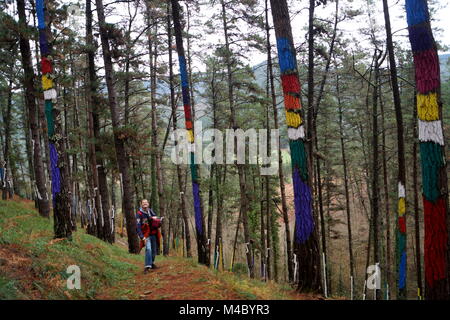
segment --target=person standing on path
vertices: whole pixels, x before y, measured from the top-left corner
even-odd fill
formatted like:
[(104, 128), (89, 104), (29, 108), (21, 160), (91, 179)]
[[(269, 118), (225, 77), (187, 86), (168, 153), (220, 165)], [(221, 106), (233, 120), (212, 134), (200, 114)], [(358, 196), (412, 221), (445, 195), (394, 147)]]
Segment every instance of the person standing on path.
[(150, 208), (148, 199), (143, 199), (141, 202), (141, 206), (136, 214), (137, 226), (137, 234), (141, 240), (140, 249), (145, 246), (145, 256), (144, 273), (146, 273), (151, 269), (155, 269), (156, 265), (154, 264), (157, 252), (157, 241), (158, 229), (161, 224), (161, 220), (157, 217), (155, 212)]

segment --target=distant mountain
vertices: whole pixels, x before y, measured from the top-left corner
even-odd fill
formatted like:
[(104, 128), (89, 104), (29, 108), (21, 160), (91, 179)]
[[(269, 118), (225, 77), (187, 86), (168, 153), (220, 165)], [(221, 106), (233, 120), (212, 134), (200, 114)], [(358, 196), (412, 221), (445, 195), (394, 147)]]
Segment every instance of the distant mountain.
[(450, 54), (441, 54), (443, 55), (439, 55), (440, 66), (441, 74), (441, 79), (442, 81), (446, 81), (450, 80)]

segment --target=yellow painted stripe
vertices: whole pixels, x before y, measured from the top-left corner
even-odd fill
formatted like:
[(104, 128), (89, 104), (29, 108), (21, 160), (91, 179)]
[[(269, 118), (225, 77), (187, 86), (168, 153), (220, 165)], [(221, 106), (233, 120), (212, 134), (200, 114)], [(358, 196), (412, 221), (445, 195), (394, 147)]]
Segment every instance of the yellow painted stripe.
[(193, 130), (187, 130), (187, 137), (189, 142), (192, 143), (194, 142), (194, 135)]
[(398, 205), (398, 214), (399, 216), (403, 216), (405, 214), (406, 210), (405, 202), (405, 198), (401, 197), (403, 198), (399, 198)]
[(286, 111), (286, 121), (288, 126), (291, 127), (297, 128), (302, 124), (302, 120), (299, 114), (298, 113)]
[(436, 93), (431, 93), (427, 94), (417, 94), (417, 110), (419, 119), (423, 121), (432, 121), (439, 120), (439, 111), (437, 95)]
[(42, 86), (44, 91), (53, 88), (53, 80), (46, 75), (43, 75), (42, 78)]

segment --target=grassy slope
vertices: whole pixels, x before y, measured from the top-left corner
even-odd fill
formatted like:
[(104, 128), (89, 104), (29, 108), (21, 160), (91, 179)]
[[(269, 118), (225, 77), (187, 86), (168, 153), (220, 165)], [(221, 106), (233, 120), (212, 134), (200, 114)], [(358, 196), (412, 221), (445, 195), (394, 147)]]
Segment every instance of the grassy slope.
[[(194, 260), (177, 257), (165, 257), (158, 256), (157, 261), (159, 268), (144, 276), (142, 272), (143, 255), (130, 255), (125, 248), (119, 245), (109, 245), (81, 231), (75, 232), (72, 241), (66, 240), (56, 241), (52, 239), (52, 221), (39, 216), (32, 206), (32, 202), (21, 201), (0, 201), (0, 299), (314, 299), (314, 297), (296, 294), (292, 289), (272, 283), (268, 284), (255, 280), (250, 280), (228, 272), (217, 272), (197, 264)], [(66, 285), (66, 267), (75, 264), (81, 268), (81, 290), (67, 290)]]

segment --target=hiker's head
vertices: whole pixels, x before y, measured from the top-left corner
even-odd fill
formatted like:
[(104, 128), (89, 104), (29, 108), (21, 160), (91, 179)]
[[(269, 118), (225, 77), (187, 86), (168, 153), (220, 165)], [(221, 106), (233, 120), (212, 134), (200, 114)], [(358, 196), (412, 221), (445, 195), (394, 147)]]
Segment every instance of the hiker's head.
[(142, 201), (141, 199), (141, 205), (142, 209), (146, 210), (147, 209), (149, 208), (149, 201), (147, 199), (143, 199)]

